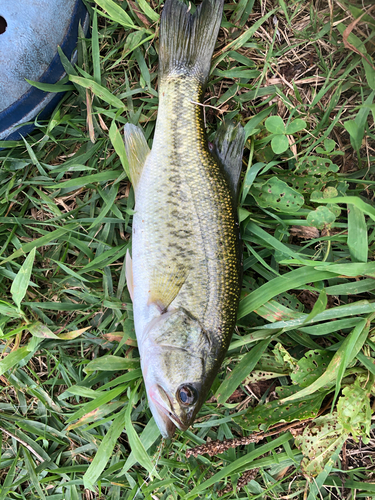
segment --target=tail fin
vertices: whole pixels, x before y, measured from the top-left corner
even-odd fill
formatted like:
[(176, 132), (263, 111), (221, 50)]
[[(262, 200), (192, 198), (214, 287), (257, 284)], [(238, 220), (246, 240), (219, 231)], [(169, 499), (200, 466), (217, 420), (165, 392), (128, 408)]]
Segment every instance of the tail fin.
[(194, 14), (190, 13), (186, 5), (179, 0), (166, 0), (161, 17), (159, 65), (161, 78), (168, 75), (190, 75), (196, 77), (202, 85), (206, 83), (210, 69), (211, 59), (221, 22), (224, 0), (204, 0), (197, 8)]

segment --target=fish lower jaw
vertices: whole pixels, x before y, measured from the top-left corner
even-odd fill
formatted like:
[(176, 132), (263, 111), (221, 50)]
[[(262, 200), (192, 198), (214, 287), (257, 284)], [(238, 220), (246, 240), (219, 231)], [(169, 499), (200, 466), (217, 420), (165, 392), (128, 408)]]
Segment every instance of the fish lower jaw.
[[(174, 433), (175, 429), (177, 428), (182, 431), (186, 431), (189, 426), (184, 424), (175, 414), (170, 411), (158, 401), (150, 396), (153, 404), (159, 415), (162, 419), (164, 423), (168, 433), (169, 434), (162, 437), (171, 437)], [(173, 425), (173, 429), (169, 430), (171, 428), (171, 424)]]

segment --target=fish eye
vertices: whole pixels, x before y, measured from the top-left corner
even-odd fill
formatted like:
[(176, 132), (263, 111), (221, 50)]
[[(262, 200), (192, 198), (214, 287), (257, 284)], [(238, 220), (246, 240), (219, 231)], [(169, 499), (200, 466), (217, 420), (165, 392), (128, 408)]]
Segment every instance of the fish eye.
[(177, 390), (177, 391), (176, 395), (179, 402), (182, 406), (190, 406), (194, 404), (195, 404), (198, 399), (198, 394), (196, 390), (192, 385), (188, 384), (182, 384)]

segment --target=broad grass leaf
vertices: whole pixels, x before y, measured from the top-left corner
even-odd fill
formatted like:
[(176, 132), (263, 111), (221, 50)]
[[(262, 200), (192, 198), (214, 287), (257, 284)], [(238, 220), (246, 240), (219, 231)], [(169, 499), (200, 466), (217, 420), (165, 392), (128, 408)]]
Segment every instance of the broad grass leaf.
[(272, 338), (264, 340), (251, 349), (241, 360), (235, 367), (229, 375), (228, 374), (216, 392), (217, 401), (221, 404), (225, 403), (231, 395), (240, 384), (250, 373), (254, 368), (258, 362), (262, 354), (270, 343)]
[[(353, 317), (346, 320), (349, 324), (348, 328), (353, 325), (351, 322), (354, 316), (358, 316), (375, 312), (375, 303), (363, 300), (325, 310), (307, 323), (306, 324), (318, 323), (322, 321), (337, 320), (338, 318)], [(303, 325), (307, 315), (303, 314), (299, 318), (286, 321), (280, 321), (270, 324), (266, 324), (262, 326), (254, 327), (258, 330), (267, 330), (272, 332), (278, 329), (282, 329), (286, 331), (292, 330), (300, 327)], [(312, 327), (309, 331), (305, 326), (300, 330), (311, 334)], [(354, 325), (356, 325), (361, 319), (359, 318), (355, 318)], [(325, 327), (330, 326), (325, 323)], [(332, 322), (331, 325), (336, 324)], [(257, 332), (259, 337), (261, 335)]]
[(370, 325), (370, 320), (362, 319), (345, 340), (335, 355), (332, 361), (337, 357), (338, 366), (336, 380), (336, 385), (334, 397), (332, 404), (332, 409), (341, 388), (341, 382), (344, 376), (345, 371), (348, 366), (355, 358), (361, 349), (368, 336)]
[(139, 47), (134, 50), (134, 56), (138, 64), (139, 68), (141, 72), (141, 76), (140, 83), (142, 87), (146, 86), (147, 89), (151, 89), (151, 76), (144, 57), (142, 52)]
[(115, 96), (105, 87), (92, 80), (79, 76), (74, 75), (70, 75), (69, 80), (78, 85), (84, 88), (89, 89), (93, 92), (92, 93), (110, 105), (117, 109), (125, 111), (125, 107), (122, 101)]
[[(150, 448), (157, 439), (159, 439), (160, 433), (158, 429), (157, 425), (153, 417), (148, 421), (146, 426), (143, 430), (140, 436), (140, 440), (146, 451)], [(121, 475), (126, 473), (137, 461), (133, 452), (131, 452), (122, 470), (121, 471)]]
[(5, 303), (7, 302), (0, 301), (0, 315), (7, 316), (13, 318), (19, 318), (23, 317), (23, 313), (11, 304)]
[(358, 281), (351, 282), (347, 282), (339, 285), (335, 285), (325, 288), (327, 295), (355, 295), (364, 293), (375, 289), (375, 280), (370, 278), (367, 279), (363, 279)]
[(88, 413), (82, 417), (76, 422), (74, 424), (70, 424), (67, 428), (67, 431), (95, 422), (99, 422), (112, 413), (117, 410), (125, 404), (121, 401), (114, 401), (103, 405)]
[(337, 274), (345, 276), (350, 277), (366, 276), (375, 277), (375, 263), (374, 261), (366, 263), (357, 263), (335, 264), (330, 264), (329, 266), (325, 266), (321, 265), (315, 266), (315, 269), (320, 270), (324, 270), (331, 271)]
[(275, 301), (276, 300), (271, 300), (257, 309), (257, 314), (271, 323), (282, 320), (287, 320), (295, 318), (300, 317), (302, 313), (290, 309)]
[(98, 255), (91, 261), (83, 267), (79, 274), (86, 273), (89, 271), (94, 270), (96, 271), (110, 265), (113, 262), (120, 260), (126, 253), (128, 249), (130, 244), (126, 242), (126, 244), (119, 245), (108, 250)]
[(260, 71), (255, 69), (248, 69), (245, 67), (237, 67), (239, 68), (235, 68), (227, 70), (221, 70), (217, 69), (212, 73), (223, 78), (233, 79), (238, 78), (248, 79), (247, 80), (256, 78), (260, 75)]
[(124, 430), (125, 424), (125, 407), (116, 416), (104, 437), (97, 451), (93, 460), (83, 477), (84, 487), (95, 492), (95, 488), (97, 481), (104, 469), (113, 452), (115, 446), (119, 437)]
[(353, 147), (358, 153), (360, 148), (361, 147), (365, 132), (365, 127), (367, 122), (367, 118), (370, 111), (370, 105), (372, 104), (375, 93), (374, 90), (368, 97), (358, 112), (354, 120), (349, 120), (345, 121), (343, 125), (349, 134), (351, 143)]
[(276, 115), (277, 116), (271, 116), (266, 119), (265, 124), (266, 129), (271, 133), (275, 134), (279, 134), (283, 135), (286, 134), (285, 124), (280, 116)]
[[(256, 310), (262, 305), (281, 293), (298, 288), (299, 287), (308, 283), (329, 279), (332, 275), (326, 271), (319, 271), (310, 267), (304, 266), (300, 268), (273, 279), (252, 292), (240, 302), (238, 317), (239, 319)], [(296, 320), (296, 325), (302, 323), (304, 319)]]
[(26, 293), (28, 287), (35, 258), (36, 248), (34, 247), (26, 258), (23, 264), (19, 270), (13, 282), (10, 290), (12, 295), (13, 300), (19, 309), (22, 301)]
[(92, 328), (91, 326), (80, 329), (68, 332), (59, 334), (56, 336), (61, 340), (71, 340), (76, 338), (81, 335), (86, 331)]
[(55, 428), (42, 422), (37, 421), (33, 420), (28, 420), (23, 416), (14, 416), (14, 421), (16, 421), (18, 427), (25, 431), (48, 440), (59, 443), (59, 444), (66, 445), (69, 440), (65, 435), (64, 432), (61, 432)]
[(375, 375), (375, 361), (374, 359), (364, 355), (361, 351), (357, 354), (357, 358), (365, 367), (372, 375)]
[(241, 206), (243, 205), (246, 198), (251, 188), (256, 177), (262, 169), (263, 167), (267, 168), (265, 163), (261, 162), (259, 162), (249, 166), (251, 165), (248, 166), (243, 183), (242, 187), (241, 202)]
[(118, 129), (116, 125), (115, 121), (113, 121), (110, 127), (109, 132), (109, 137), (116, 152), (119, 157), (124, 170), (129, 180), (130, 178), (130, 172), (129, 165), (127, 157), (123, 138)]
[(125, 418), (125, 427), (129, 442), (130, 447), (134, 455), (134, 459), (143, 467), (147, 470), (151, 478), (155, 476), (160, 479), (155, 467), (152, 462), (146, 450), (134, 428), (131, 420), (132, 404), (135, 395), (138, 388), (136, 386), (131, 395), (126, 409)]
[(79, 304), (71, 302), (29, 302), (25, 301), (24, 304), (31, 307), (33, 309), (35, 306), (35, 309), (42, 309), (58, 311), (84, 311), (92, 307), (91, 304)]
[(30, 353), (29, 346), (24, 346), (5, 355), (0, 361), (0, 376), (2, 375), (15, 366), (22, 360), (27, 357)]
[(136, 30), (140, 28), (134, 24), (129, 16), (122, 7), (121, 7), (112, 0), (95, 0), (95, 3), (101, 7), (107, 13), (108, 17), (117, 23), (121, 24), (123, 26), (128, 29), (134, 29)]
[(301, 400), (297, 400), (291, 403), (281, 403), (279, 399), (263, 404), (259, 404), (254, 408), (249, 409), (245, 414), (237, 417), (233, 417), (233, 421), (240, 425), (240, 427), (249, 431), (261, 430), (265, 432), (271, 426), (280, 422), (291, 422), (297, 420), (304, 420), (316, 417), (320, 409), (322, 402), (327, 393), (320, 393), (308, 396)]
[(308, 315), (305, 321), (306, 324), (310, 321), (319, 314), (320, 314), (326, 310), (328, 300), (327, 297), (326, 291), (324, 289), (320, 291), (318, 298), (315, 303), (312, 310)]
[(27, 328), (31, 334), (35, 337), (40, 338), (59, 339), (59, 337), (52, 332), (47, 326), (42, 323), (38, 321), (39, 322), (32, 323), (27, 325)]
[(88, 373), (98, 370), (99, 371), (116, 371), (126, 370), (139, 367), (140, 361), (139, 359), (125, 358), (118, 356), (111, 355), (107, 355), (93, 360), (86, 365), (84, 371)]
[[(281, 254), (289, 257), (295, 259), (301, 259), (300, 254), (295, 252), (294, 250), (280, 241), (272, 235), (268, 233), (258, 225), (253, 222), (249, 222), (246, 226), (246, 230), (242, 237), (246, 241), (252, 242), (252, 235), (254, 235), (261, 239), (264, 243), (266, 247), (273, 249), (277, 251)], [(311, 262), (309, 260), (305, 259), (306, 264)], [(246, 233), (250, 233), (249, 235)]]
[(368, 231), (364, 214), (360, 209), (353, 205), (348, 205), (348, 236), (347, 243), (351, 257), (352, 262), (367, 262), (368, 256)]
[(98, 13), (96, 8), (93, 13), (93, 21), (91, 31), (91, 42), (92, 52), (93, 70), (93, 74), (95, 82), (99, 84), (101, 83), (101, 77), (100, 54), (99, 38), (98, 25)]
[(160, 18), (159, 14), (158, 14), (154, 11), (146, 0), (138, 0), (138, 4), (142, 10), (146, 15), (146, 16), (154, 22), (158, 22), (159, 18)]
[[(362, 63), (364, 67), (367, 81), (369, 86), (372, 90), (375, 90), (375, 72), (374, 65), (371, 65), (370, 63), (363, 59)], [(368, 59), (372, 62), (371, 56), (367, 55)]]
[(349, 134), (352, 147), (358, 152), (362, 144), (362, 142), (364, 131), (360, 130), (355, 120), (353, 118), (352, 120), (348, 120), (343, 123), (344, 127)]
[[(107, 403), (114, 400), (127, 389), (128, 385), (122, 385), (108, 391), (102, 391), (96, 398), (80, 407), (75, 413), (68, 418), (66, 422), (69, 423), (73, 421), (81, 418), (88, 413), (89, 413)], [(64, 399), (65, 392), (58, 398), (60, 399)], [(68, 390), (66, 392), (69, 392), (69, 388)]]
[(113, 180), (117, 180), (123, 172), (120, 170), (109, 170), (95, 174), (91, 174), (87, 176), (83, 176), (72, 179), (65, 181), (53, 184), (46, 185), (45, 187), (53, 189), (63, 189), (69, 192), (84, 186), (85, 188), (89, 184), (94, 184), (98, 182), (109, 182)]
[[(57, 83), (52, 84), (39, 82), (37, 81), (30, 80), (25, 78), (26, 81), (31, 85), (36, 88), (45, 92), (52, 92), (56, 93), (70, 91), (75, 89), (74, 85), (70, 85), (64, 84), (62, 80)], [(68, 80), (68, 78), (65, 79)]]

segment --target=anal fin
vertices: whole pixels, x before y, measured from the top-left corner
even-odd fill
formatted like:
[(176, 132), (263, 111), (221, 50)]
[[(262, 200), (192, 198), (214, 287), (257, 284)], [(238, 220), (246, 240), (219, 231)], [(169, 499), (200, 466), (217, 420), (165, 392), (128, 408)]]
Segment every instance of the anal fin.
[(126, 259), (125, 263), (126, 267), (126, 279), (128, 290), (132, 301), (133, 303), (134, 291), (133, 275), (132, 264), (132, 258), (131, 258), (129, 250), (127, 250), (126, 255)]
[(225, 122), (219, 127), (214, 140), (214, 146), (213, 151), (218, 158), (224, 170), (235, 204), (237, 204), (239, 189), (239, 183), (242, 166), (242, 161), (245, 138), (244, 128), (239, 123), (235, 125), (233, 122)]
[(134, 187), (135, 191), (142, 173), (143, 167), (150, 152), (150, 150), (143, 133), (141, 129), (133, 124), (127, 123), (124, 128), (124, 141), (126, 153), (129, 165), (130, 175), (130, 179)]

